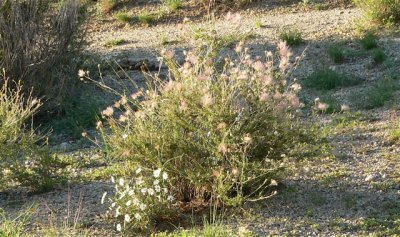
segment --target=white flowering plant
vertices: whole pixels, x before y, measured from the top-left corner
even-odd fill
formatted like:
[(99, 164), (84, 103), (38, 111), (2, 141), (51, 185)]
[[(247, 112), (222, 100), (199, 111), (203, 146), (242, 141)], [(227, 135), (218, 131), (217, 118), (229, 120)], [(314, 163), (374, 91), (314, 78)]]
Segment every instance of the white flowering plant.
[(128, 179), (111, 177), (111, 181), (115, 186), (115, 192), (112, 194), (104, 193), (101, 200), (101, 204), (109, 204), (107, 213), (112, 217), (116, 219), (116, 227), (117, 231), (120, 231), (132, 228), (145, 230), (159, 220), (171, 218), (172, 214), (173, 206), (175, 199), (171, 191), (169, 183), (168, 175), (166, 172), (159, 168), (151, 172), (138, 167), (134, 173), (134, 176)]

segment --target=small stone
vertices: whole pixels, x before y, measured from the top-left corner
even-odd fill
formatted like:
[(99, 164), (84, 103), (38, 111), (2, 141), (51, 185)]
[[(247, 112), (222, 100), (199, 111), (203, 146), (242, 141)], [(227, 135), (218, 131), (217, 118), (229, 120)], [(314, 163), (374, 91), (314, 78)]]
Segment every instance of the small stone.
[(377, 175), (371, 174), (369, 175), (365, 178), (366, 183), (367, 182), (370, 182), (375, 180), (377, 177)]

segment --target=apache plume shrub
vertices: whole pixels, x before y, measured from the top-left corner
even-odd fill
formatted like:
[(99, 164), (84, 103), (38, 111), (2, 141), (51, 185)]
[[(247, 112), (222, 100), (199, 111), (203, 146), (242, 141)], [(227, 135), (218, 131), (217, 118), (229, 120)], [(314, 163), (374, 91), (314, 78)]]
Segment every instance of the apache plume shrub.
[(29, 95), (25, 97), (22, 91), (22, 87), (19, 83), (11, 87), (7, 80), (3, 80), (0, 89), (0, 189), (6, 188), (11, 185), (17, 184), (21, 184), (25, 186), (29, 186), (38, 192), (50, 188), (53, 182), (51, 177), (55, 171), (56, 160), (50, 154), (46, 146), (38, 145), (43, 142), (41, 137), (36, 135), (34, 131), (26, 128), (25, 124), (38, 110), (41, 105), (40, 101), (35, 99)]
[(236, 48), (237, 57), (226, 58), (223, 64), (216, 63), (214, 55), (206, 50), (198, 50), (199, 53), (187, 52), (184, 65), (178, 65), (175, 60), (173, 51), (165, 51), (164, 55), (170, 74), (168, 81), (162, 80), (156, 75), (152, 78), (153, 83), (146, 89), (141, 89), (130, 95), (123, 95), (121, 99), (103, 111), (103, 116), (112, 132), (107, 132), (101, 127), (111, 157), (132, 162), (137, 166), (152, 170), (160, 167), (167, 172), (177, 200), (188, 201), (199, 199), (220, 202), (230, 205), (239, 204), (248, 199), (266, 195), (266, 188), (277, 184), (273, 179), (280, 168), (277, 161), (284, 157), (301, 140), (304, 130), (295, 112), (302, 106), (297, 95), (301, 85), (287, 79), (294, 66), (290, 63), (291, 51), (285, 43), (278, 44), (278, 55), (268, 52), (266, 61), (251, 58), (241, 42)]
[(80, 23), (79, 15), (80, 7), (78, 0), (68, 0), (55, 4), (50, 0), (5, 0), (0, 2), (0, 68), (4, 68), (10, 78), (22, 81), (24, 86), (29, 90), (33, 88), (34, 95), (42, 97), (45, 96), (49, 99), (56, 98), (66, 92), (66, 86), (72, 83), (67, 76), (61, 74), (62, 70), (68, 70), (68, 66), (78, 47), (77, 35)]

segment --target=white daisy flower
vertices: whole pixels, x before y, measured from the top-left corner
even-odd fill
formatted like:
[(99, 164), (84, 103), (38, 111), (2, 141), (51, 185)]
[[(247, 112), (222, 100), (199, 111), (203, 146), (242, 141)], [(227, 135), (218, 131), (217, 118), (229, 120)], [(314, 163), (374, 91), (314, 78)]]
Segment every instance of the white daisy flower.
[(167, 198), (168, 201), (173, 201), (174, 199), (175, 198), (171, 195), (170, 194)]
[(137, 219), (139, 221), (142, 219), (141, 215), (138, 213), (137, 212), (134, 216), (136, 220)]
[(122, 229), (122, 228), (121, 224), (117, 224), (116, 227), (116, 228), (119, 233)]
[(154, 170), (153, 174), (155, 178), (158, 178), (160, 176), (161, 170), (160, 168), (156, 170)]
[(143, 211), (146, 209), (146, 204), (140, 204), (139, 207), (140, 210)]
[(157, 193), (159, 193), (161, 191), (161, 187), (158, 185), (157, 184), (154, 188)]
[(125, 222), (129, 223), (130, 221), (130, 217), (127, 213), (124, 217)]
[(168, 174), (165, 172), (163, 172), (162, 178), (165, 180), (169, 179), (168, 178)]

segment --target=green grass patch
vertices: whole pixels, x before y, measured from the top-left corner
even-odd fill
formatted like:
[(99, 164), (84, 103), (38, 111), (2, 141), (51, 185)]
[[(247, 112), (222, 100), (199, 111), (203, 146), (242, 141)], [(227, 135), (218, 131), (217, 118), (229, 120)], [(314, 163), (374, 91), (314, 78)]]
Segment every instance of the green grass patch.
[(144, 12), (144, 13), (139, 14), (137, 18), (138, 18), (139, 22), (146, 25), (149, 25), (155, 21), (155, 17), (152, 14)]
[(128, 42), (124, 39), (112, 39), (114, 40), (110, 40), (106, 42), (104, 46), (108, 48), (112, 48), (126, 43)]
[(183, 2), (183, 0), (162, 0), (162, 3), (169, 9), (167, 10), (174, 11), (175, 11), (182, 8)]
[(378, 37), (374, 34), (371, 32), (367, 32), (367, 33), (363, 35), (364, 36), (360, 39), (360, 43), (364, 50), (370, 50), (378, 47)]
[(123, 23), (129, 23), (132, 19), (132, 17), (127, 13), (123, 11), (122, 11), (115, 13), (114, 18)]
[(313, 88), (320, 90), (330, 90), (335, 89), (339, 87), (346, 87), (355, 85), (359, 84), (363, 81), (362, 80), (353, 76), (350, 77), (330, 69), (323, 69), (317, 70), (307, 78), (305, 79), (304, 84), (304, 85), (308, 87)]
[(381, 64), (385, 61), (387, 57), (385, 53), (382, 49), (378, 49), (374, 50), (372, 54), (372, 58), (375, 64)]
[(371, 109), (380, 107), (384, 106), (386, 102), (392, 99), (394, 95), (394, 93), (398, 88), (398, 84), (391, 79), (384, 79), (375, 83), (375, 84), (364, 91), (351, 95), (350, 98), (353, 104), (362, 109)]
[(302, 37), (301, 31), (289, 29), (284, 29), (280, 34), (279, 38), (283, 41), (284, 41), (290, 46), (297, 46), (303, 43), (304, 41)]
[(328, 56), (332, 59), (333, 62), (338, 64), (343, 63), (345, 59), (345, 55), (344, 50), (341, 46), (337, 45), (332, 45), (327, 48), (327, 52)]

